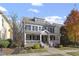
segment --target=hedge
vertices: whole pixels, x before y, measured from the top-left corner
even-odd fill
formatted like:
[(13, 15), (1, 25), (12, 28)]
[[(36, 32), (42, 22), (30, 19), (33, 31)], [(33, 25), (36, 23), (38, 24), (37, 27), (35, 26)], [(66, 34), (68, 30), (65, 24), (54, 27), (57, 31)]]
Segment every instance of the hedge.
[(0, 40), (0, 46), (3, 48), (7, 48), (9, 46), (10, 42), (7, 40)]
[(33, 49), (40, 49), (41, 48), (40, 44), (34, 44)]

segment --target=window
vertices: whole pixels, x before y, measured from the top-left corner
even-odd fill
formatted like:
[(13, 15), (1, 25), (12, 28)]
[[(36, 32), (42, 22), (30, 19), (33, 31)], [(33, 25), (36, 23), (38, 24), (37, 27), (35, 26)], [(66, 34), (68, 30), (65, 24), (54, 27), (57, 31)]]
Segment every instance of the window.
[(31, 30), (31, 25), (25, 25), (25, 30)]
[(38, 26), (33, 26), (32, 30), (34, 31), (38, 31)]
[(37, 40), (40, 40), (40, 35), (37, 35)]
[(56, 32), (55, 31), (55, 27), (52, 27), (52, 33)]
[(51, 34), (50, 39), (51, 40), (55, 40), (55, 36), (52, 36)]
[(41, 29), (43, 28), (39, 27), (39, 31), (43, 30)]
[(30, 40), (30, 35), (28, 35), (30, 34), (26, 35), (26, 40)]
[(38, 26), (36, 26), (36, 31), (38, 31)]
[(46, 26), (42, 28), (44, 29), (42, 30), (48, 30), (48, 27)]
[(40, 36), (38, 35), (33, 35), (33, 40), (40, 40)]
[(48, 31), (51, 31), (49, 32), (54, 33), (54, 27), (49, 27)]
[(34, 31), (35, 30), (35, 26), (33, 26), (32, 30)]
[(55, 41), (55, 36), (53, 38)]

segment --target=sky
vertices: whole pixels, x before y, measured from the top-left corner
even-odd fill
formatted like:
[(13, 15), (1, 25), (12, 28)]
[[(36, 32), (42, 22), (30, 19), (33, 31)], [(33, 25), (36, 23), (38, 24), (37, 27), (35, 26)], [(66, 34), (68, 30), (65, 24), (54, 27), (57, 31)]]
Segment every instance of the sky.
[(45, 18), (45, 20), (51, 23), (56, 23), (63, 24), (66, 19), (66, 15), (67, 17), (68, 15), (71, 11), (73, 8), (79, 9), (79, 4), (76, 4), (76, 7), (75, 4), (71, 3), (70, 4), (68, 3), (0, 3), (0, 10), (7, 14), (9, 16), (13, 15), (14, 13), (18, 16), (18, 20), (19, 20), (23, 17), (25, 16), (26, 17), (36, 17)]

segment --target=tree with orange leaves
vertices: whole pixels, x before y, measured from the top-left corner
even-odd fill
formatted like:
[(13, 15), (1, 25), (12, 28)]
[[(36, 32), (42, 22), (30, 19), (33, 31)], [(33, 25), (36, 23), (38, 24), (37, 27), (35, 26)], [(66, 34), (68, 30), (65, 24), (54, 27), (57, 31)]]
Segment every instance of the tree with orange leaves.
[(65, 22), (64, 22), (66, 30), (68, 31), (67, 34), (69, 38), (72, 42), (78, 43), (79, 39), (79, 11), (77, 10), (72, 10), (70, 14), (68, 16)]

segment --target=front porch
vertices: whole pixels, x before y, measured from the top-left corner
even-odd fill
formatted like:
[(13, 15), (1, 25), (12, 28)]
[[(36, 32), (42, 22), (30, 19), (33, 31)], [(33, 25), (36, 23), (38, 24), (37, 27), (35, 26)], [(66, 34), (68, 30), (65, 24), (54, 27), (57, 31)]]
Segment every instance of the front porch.
[(31, 46), (37, 43), (49, 45), (53, 46), (53, 43), (57, 42), (56, 41), (55, 36), (53, 35), (43, 35), (39, 34), (41, 35), (29, 34), (25, 34), (25, 38), (24, 45), (27, 46)]
[(58, 34), (51, 33), (46, 30), (39, 32), (33, 32), (35, 31), (29, 32), (25, 32), (24, 35), (24, 46), (26, 46), (30, 45), (28, 46), (33, 45), (37, 43), (40, 43), (41, 45), (45, 44), (50, 46), (54, 46), (58, 44), (60, 44), (60, 36), (56, 35)]

